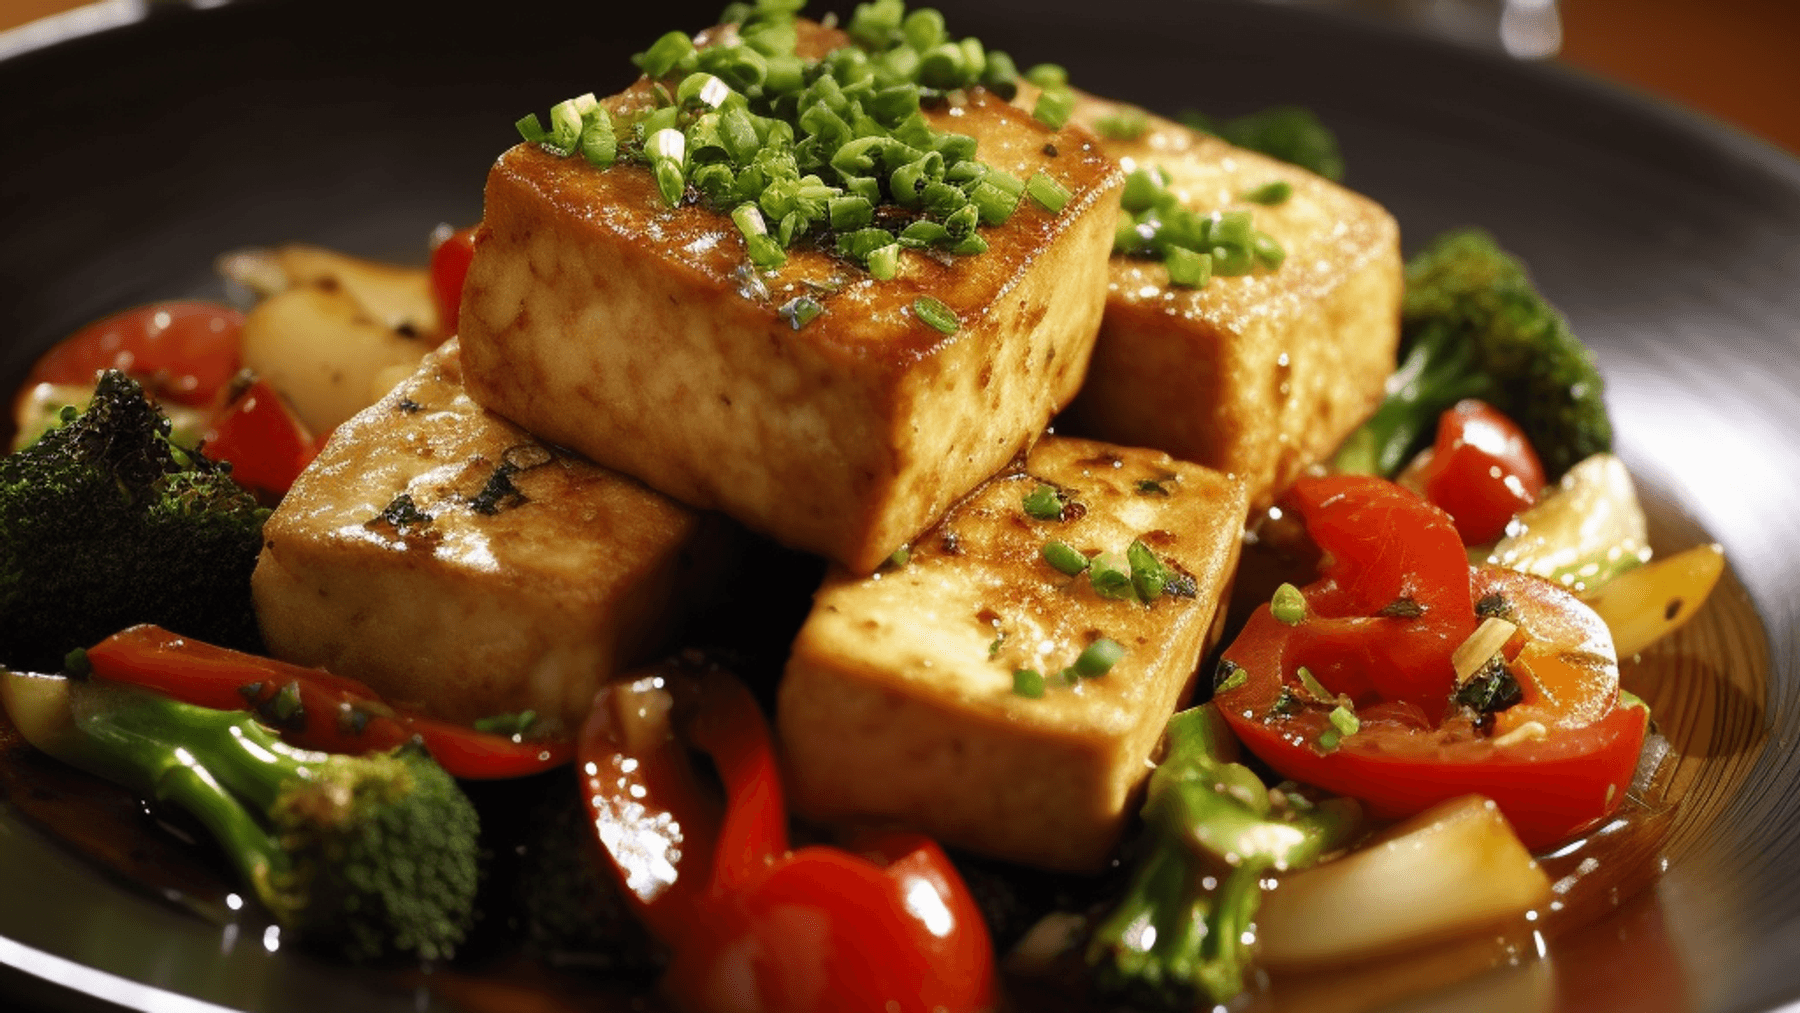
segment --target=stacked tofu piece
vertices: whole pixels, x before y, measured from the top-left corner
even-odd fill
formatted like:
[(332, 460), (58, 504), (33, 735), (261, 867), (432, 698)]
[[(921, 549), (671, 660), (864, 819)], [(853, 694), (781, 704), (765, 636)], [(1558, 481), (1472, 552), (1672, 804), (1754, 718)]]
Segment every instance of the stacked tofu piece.
[[(1080, 124), (1106, 112), (1091, 99), (1059, 130), (978, 89), (928, 113), (935, 125), (977, 138), (980, 159), (1021, 179), (1046, 172), (1071, 193), (1060, 213), (1025, 200), (975, 257), (908, 252), (896, 277), (882, 282), (826, 250), (796, 244), (778, 271), (754, 270), (731, 219), (690, 200), (671, 208), (642, 164), (600, 169), (521, 144), (495, 164), (461, 310), (462, 338), (339, 434), (274, 518), (255, 586), (271, 648), (286, 658), (330, 666), (451, 718), (535, 708), (574, 723), (599, 682), (645, 649), (693, 579), (685, 560), (703, 555), (705, 510), (834, 563), (790, 654), (777, 715), (796, 804), (817, 817), (903, 821), (973, 850), (1058, 869), (1097, 869), (1118, 841), (1166, 718), (1186, 694), (1219, 625), (1247, 514), (1334, 446), (1378, 400), (1397, 339), (1399, 263), (1393, 223), (1374, 205), (1302, 172), (1158, 121), (1143, 139), (1103, 143)], [(1111, 256), (1124, 159), (1156, 161), (1198, 210), (1232, 207), (1239, 191), (1280, 178), (1295, 188), (1286, 206), (1256, 211), (1257, 223), (1289, 250), (1280, 269), (1174, 290), (1160, 264)], [(1085, 559), (1120, 560), (1135, 543), (1172, 577), (1160, 590), (1101, 593), (1094, 578), (1045, 557), (1052, 541)], [(1042, 435), (1080, 390), (1083, 426), (1109, 443)], [(1077, 673), (1076, 657), (1103, 640), (1121, 649), (1104, 672)], [(917, 311), (922, 296), (941, 302), (956, 319), (946, 333)], [(800, 34), (816, 55), (845, 38), (810, 24)], [(604, 103), (625, 112), (651, 94), (643, 82)], [(1060, 506), (1052, 516), (1024, 504), (1042, 486)], [(790, 312), (802, 295), (824, 310), (806, 321)]]

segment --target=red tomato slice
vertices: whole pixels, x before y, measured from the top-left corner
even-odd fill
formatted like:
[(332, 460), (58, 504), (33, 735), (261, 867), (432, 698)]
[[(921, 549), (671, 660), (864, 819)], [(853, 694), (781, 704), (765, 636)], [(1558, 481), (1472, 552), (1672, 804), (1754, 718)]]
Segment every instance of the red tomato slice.
[(1427, 499), (1445, 509), (1455, 520), (1457, 531), (1466, 545), (1478, 545), (1500, 538), (1512, 516), (1534, 504), (1546, 480), (1541, 463), (1523, 432), (1506, 416), (1480, 400), (1466, 399), (1441, 414), (1435, 445), (1419, 479)]
[(207, 457), (232, 463), (232, 478), (247, 488), (267, 492), (278, 497), (285, 494), (295, 479), (317, 454), (318, 446), (304, 426), (267, 382), (258, 378), (214, 419), (203, 440)]
[[(1217, 690), (1215, 701), (1245, 746), (1282, 775), (1361, 800), (1380, 818), (1401, 818), (1458, 795), (1477, 793), (1494, 799), (1529, 848), (1546, 847), (1600, 821), (1622, 802), (1640, 751), (1649, 713), (1640, 703), (1621, 696), (1605, 625), (1571, 595), (1547, 581), (1493, 568), (1471, 574), (1447, 516), (1416, 497), (1380, 480), (1358, 476), (1302, 482), (1295, 497), (1328, 558), (1325, 578), (1303, 589), (1308, 615), (1298, 626), (1287, 626), (1262, 605), (1224, 655), (1244, 676)], [(1524, 632), (1504, 652), (1523, 693), (1519, 702), (1480, 723), (1449, 701), (1457, 686), (1450, 656), (1474, 628), (1474, 604), (1494, 594)], [(1331, 692), (1352, 696), (1360, 728), (1346, 736), (1329, 719), (1338, 702), (1313, 700), (1302, 688), (1296, 671), (1304, 665)], [(1398, 584), (1423, 611), (1384, 615), (1369, 608)], [(1416, 666), (1396, 675), (1386, 665)]]
[(135, 377), (155, 399), (190, 405), (205, 405), (217, 398), (240, 368), (239, 338), (244, 316), (232, 307), (204, 301), (169, 301), (133, 308), (93, 322), (59, 343), (38, 360), (26, 380), (25, 389), (41, 382), (91, 387), (97, 372), (114, 367)]
[(433, 251), (430, 268), (433, 291), (446, 334), (456, 334), (462, 293), (473, 254), (475, 233), (478, 225), (454, 233)]

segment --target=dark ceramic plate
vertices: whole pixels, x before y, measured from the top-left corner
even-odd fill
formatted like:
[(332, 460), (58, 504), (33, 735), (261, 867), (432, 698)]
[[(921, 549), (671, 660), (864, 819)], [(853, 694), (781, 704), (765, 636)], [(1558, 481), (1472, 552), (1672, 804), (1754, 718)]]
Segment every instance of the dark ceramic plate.
[[(1353, 185), (1392, 208), (1412, 246), (1444, 227), (1481, 223), (1522, 256), (1601, 358), (1623, 454), (1652, 490), (1661, 532), (1678, 543), (1709, 535), (1723, 542), (1736, 570), (1705, 617), (1636, 678), (1678, 746), (1679, 818), (1662, 845), (1669, 867), (1655, 889), (1604, 924), (1623, 947), (1553, 950), (1553, 989), (1491, 993), (1510, 1005), (1704, 1011), (1771, 1008), (1800, 994), (1800, 772), (1790, 755), (1800, 728), (1795, 605), (1800, 589), (1800, 164), (1756, 141), (1551, 67), (1525, 66), (1360, 25), (1235, 4), (1009, 2), (950, 12), (950, 26), (1022, 57), (1065, 63), (1078, 83), (1167, 112), (1194, 105), (1228, 115), (1279, 102), (1307, 103), (1340, 133)], [(513, 139), (512, 120), (572, 94), (625, 84), (628, 55), (669, 27), (700, 28), (716, 14), (717, 2), (630, 5), (514, 0), (468, 18), (441, 4), (242, 0), (201, 10), (152, 3), (139, 21), (0, 59), (0, 389), (10, 389), (37, 353), (81, 322), (156, 297), (218, 294), (211, 258), (227, 248), (300, 239), (368, 255), (417, 260), (434, 224), (475, 220), (486, 166)], [(161, 1010), (421, 1009), (448, 1003), (441, 994), (270, 947), (259, 926), (197, 917), (69, 852), (21, 817), (17, 799), (0, 803), (0, 1005)]]

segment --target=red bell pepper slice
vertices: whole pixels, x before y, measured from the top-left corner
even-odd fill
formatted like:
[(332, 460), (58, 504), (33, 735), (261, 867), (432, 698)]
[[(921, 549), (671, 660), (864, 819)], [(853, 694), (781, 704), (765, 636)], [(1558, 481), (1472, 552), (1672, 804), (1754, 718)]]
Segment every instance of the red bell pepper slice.
[(430, 270), (433, 294), (437, 304), (444, 333), (458, 334), (459, 314), (463, 288), (473, 256), (477, 225), (454, 232), (434, 249), (431, 257)]
[(462, 779), (504, 779), (538, 773), (570, 761), (574, 749), (570, 741), (521, 739), (489, 733), (389, 706), (375, 691), (353, 679), (208, 644), (145, 623), (115, 634), (85, 652), (94, 677), (143, 687), (187, 703), (224, 710), (251, 709), (296, 746), (328, 752), (359, 753), (391, 749), (416, 737), (447, 772)]
[(233, 479), (244, 487), (281, 497), (318, 452), (319, 445), (274, 389), (258, 377), (216, 415), (204, 436), (203, 451), (211, 459), (231, 462)]
[[(993, 1008), (995, 976), (991, 943), (977, 908), (953, 866), (933, 841), (915, 834), (880, 834), (855, 841), (854, 851), (816, 845), (788, 850), (785, 809), (778, 770), (762, 713), (741, 683), (722, 671), (680, 661), (601, 689), (578, 748), (586, 794), (601, 848), (649, 929), (673, 951), (663, 988), (679, 1008), (697, 1013), (722, 1010), (792, 1013), (970, 1013)], [(711, 756), (725, 787), (725, 809), (700, 789), (683, 748), (682, 729), (688, 742)]]

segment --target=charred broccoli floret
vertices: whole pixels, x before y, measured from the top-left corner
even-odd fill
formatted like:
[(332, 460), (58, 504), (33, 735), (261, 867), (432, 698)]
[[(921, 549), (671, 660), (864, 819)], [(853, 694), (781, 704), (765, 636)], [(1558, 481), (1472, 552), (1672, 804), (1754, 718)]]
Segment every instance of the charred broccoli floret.
[(1471, 229), (1439, 236), (1406, 265), (1400, 365), (1389, 385), (1389, 393), (1374, 415), (1346, 440), (1334, 462), (1338, 470), (1392, 476), (1432, 438), (1440, 414), (1465, 397), (1488, 402), (1517, 423), (1528, 437), (1552, 482), (1590, 455), (1611, 450), (1612, 429), (1603, 399), (1603, 383), (1590, 354), (1558, 312), (1535, 290), (1522, 264), (1485, 233)]
[(1144, 808), (1143, 850), (1121, 902), (1096, 925), (1086, 955), (1101, 988), (1156, 1008), (1185, 1010), (1227, 1002), (1239, 993), (1253, 952), (1243, 938), (1261, 901), (1261, 878), (1270, 871), (1302, 867), (1346, 843), (1360, 821), (1360, 806), (1342, 798), (1314, 804), (1297, 795), (1274, 796), (1251, 769), (1230, 761), (1237, 744), (1215, 708), (1209, 704), (1176, 714), (1167, 725), (1164, 758), (1152, 775)]
[(57, 758), (154, 799), (180, 806), (211, 833), (244, 882), (284, 928), (357, 961), (397, 954), (433, 959), (449, 957), (470, 928), (477, 887), (478, 825), (474, 808), (453, 779), (420, 748), (408, 745), (391, 752), (347, 757), (291, 747), (246, 713), (202, 708), (115, 683), (0, 673), (0, 700), (20, 732), (34, 745)]
[(30, 446), (0, 460), (0, 661), (21, 668), (52, 669), (73, 648), (87, 646), (135, 622), (153, 622), (189, 636), (233, 647), (254, 648), (260, 644), (248, 584), (261, 544), (261, 527), (269, 512), (230, 479), (228, 467), (171, 442), (169, 422), (123, 372), (104, 372), (86, 411), (65, 410), (65, 421)]

